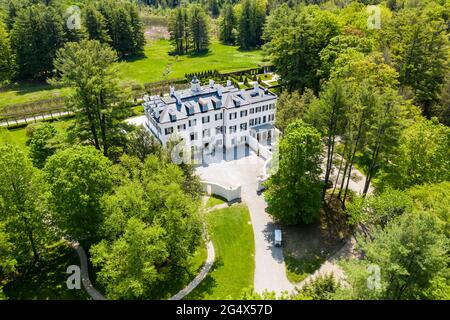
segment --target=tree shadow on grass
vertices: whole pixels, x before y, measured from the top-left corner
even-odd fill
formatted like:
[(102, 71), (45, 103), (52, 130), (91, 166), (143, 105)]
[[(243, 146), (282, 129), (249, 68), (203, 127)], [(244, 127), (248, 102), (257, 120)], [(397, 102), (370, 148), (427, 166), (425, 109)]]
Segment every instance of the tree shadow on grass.
[(66, 282), (69, 276), (66, 272), (68, 265), (79, 265), (78, 257), (76, 253), (73, 249), (62, 242), (58, 242), (48, 249), (48, 253), (39, 265), (31, 268), (25, 273), (20, 274), (17, 278), (5, 286), (4, 290), (8, 298), (12, 300), (85, 300), (89, 298), (83, 289), (78, 290), (76, 289), (71, 290), (67, 288)]
[(130, 63), (138, 61), (145, 59), (147, 59), (147, 57), (144, 52), (143, 52), (136, 54), (125, 58), (120, 60), (120, 62), (126, 62)]
[(224, 264), (222, 258), (217, 258), (215, 261), (208, 274), (203, 280), (191, 293), (186, 296), (183, 300), (203, 300), (209, 296), (213, 295), (214, 290), (217, 286), (217, 282), (213, 274), (217, 269), (221, 268)]
[(305, 279), (309, 275), (318, 269), (319, 269), (322, 264), (325, 260), (325, 257), (318, 255), (309, 255), (305, 257), (298, 259), (292, 256), (287, 254), (285, 257), (285, 262), (288, 275), (289, 279), (293, 282), (299, 282)]

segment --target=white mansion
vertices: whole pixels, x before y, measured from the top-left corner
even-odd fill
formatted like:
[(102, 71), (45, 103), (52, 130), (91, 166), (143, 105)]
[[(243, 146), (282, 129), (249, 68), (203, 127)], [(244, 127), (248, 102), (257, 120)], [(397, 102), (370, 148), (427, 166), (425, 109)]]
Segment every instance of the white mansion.
[(191, 88), (175, 92), (174, 86), (170, 88), (170, 94), (163, 97), (157, 96), (144, 96), (144, 109), (147, 120), (146, 126), (165, 147), (171, 138), (180, 137), (196, 152), (212, 152), (221, 149), (230, 148), (247, 143), (250, 135), (264, 145), (274, 138), (274, 129), (275, 107), (278, 96), (255, 83), (254, 88), (244, 90), (240, 90), (227, 81), (226, 86), (216, 85), (213, 80), (209, 80), (209, 85), (202, 86), (196, 77), (191, 81)]

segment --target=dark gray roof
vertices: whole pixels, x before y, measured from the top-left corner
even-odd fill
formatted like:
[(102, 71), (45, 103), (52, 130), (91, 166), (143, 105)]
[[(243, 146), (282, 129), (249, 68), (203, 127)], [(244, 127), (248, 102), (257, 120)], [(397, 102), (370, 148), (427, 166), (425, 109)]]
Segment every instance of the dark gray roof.
[[(206, 112), (223, 108), (229, 109), (234, 108), (239, 108), (246, 105), (275, 99), (277, 96), (273, 93), (260, 87), (256, 92), (254, 88), (243, 90), (239, 90), (233, 86), (223, 86), (220, 91), (218, 84), (213, 87), (207, 86), (202, 86), (199, 91), (194, 92), (189, 89), (175, 92), (173, 96), (167, 95), (163, 97), (156, 96), (154, 97), (148, 97), (144, 103), (144, 109), (146, 113), (151, 115), (157, 122), (162, 123), (172, 122), (177, 120), (184, 119), (195, 114), (202, 112)], [(218, 94), (221, 90), (221, 95)]]

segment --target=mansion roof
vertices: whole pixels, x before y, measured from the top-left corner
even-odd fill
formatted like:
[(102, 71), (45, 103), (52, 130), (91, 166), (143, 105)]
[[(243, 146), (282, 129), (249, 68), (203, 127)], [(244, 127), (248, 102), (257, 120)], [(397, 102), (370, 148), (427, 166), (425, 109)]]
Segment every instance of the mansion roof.
[(226, 86), (216, 85), (211, 79), (209, 85), (201, 86), (198, 80), (194, 78), (189, 89), (175, 91), (172, 86), (170, 94), (162, 97), (158, 96), (144, 96), (144, 111), (153, 118), (156, 122), (161, 123), (175, 122), (200, 113), (206, 113), (214, 110), (239, 108), (247, 105), (275, 99), (277, 96), (266, 89), (262, 88), (257, 84), (252, 88), (245, 90), (240, 90), (232, 85), (229, 81)]

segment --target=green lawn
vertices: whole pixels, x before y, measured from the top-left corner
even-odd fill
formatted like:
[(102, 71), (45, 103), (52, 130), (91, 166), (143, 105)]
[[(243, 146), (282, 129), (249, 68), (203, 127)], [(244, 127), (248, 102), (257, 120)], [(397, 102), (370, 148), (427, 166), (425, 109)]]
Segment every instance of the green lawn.
[(272, 80), (272, 74), (260, 74), (262, 75), (257, 75), (262, 79), (260, 80), (267, 81)]
[(206, 208), (211, 208), (217, 205), (218, 205), (222, 204), (227, 203), (227, 200), (219, 196), (213, 195), (211, 195), (208, 199), (206, 204)]
[[(224, 45), (216, 41), (212, 42), (210, 46), (210, 50), (206, 53), (197, 55), (193, 54), (175, 57), (168, 54), (173, 48), (169, 41), (161, 39), (153, 42), (148, 42), (145, 48), (143, 56), (131, 59), (128, 61), (120, 62), (118, 67), (121, 79), (125, 82), (144, 83), (176, 78), (183, 78), (186, 73), (198, 72), (217, 69), (219, 71), (230, 71), (247, 68), (255, 67), (262, 62), (263, 58), (262, 50), (241, 51), (238, 47)], [(69, 88), (59, 89), (43, 82), (41, 83), (22, 83), (0, 91), (0, 109), (5, 106), (47, 99), (60, 96), (67, 96), (70, 92)], [(170, 72), (164, 76), (166, 70)]]
[[(0, 128), (0, 145), (8, 143), (16, 145), (23, 149), (27, 149), (26, 143), (28, 139), (26, 135), (26, 126), (21, 128), (14, 129)], [(59, 121), (53, 121), (52, 123), (59, 132), (64, 132), (73, 120), (63, 120)]]
[(217, 210), (207, 214), (206, 218), (209, 234), (213, 242), (215, 250), (216, 258), (215, 262), (208, 276), (185, 298), (189, 300), (220, 299), (239, 299), (243, 288), (253, 287), (254, 271), (254, 245), (253, 230), (250, 222), (250, 217), (246, 205), (240, 204), (228, 208)]
[(83, 300), (90, 299), (83, 289), (75, 289), (71, 290), (67, 288), (66, 281), (69, 276), (66, 272), (68, 265), (79, 265), (79, 260), (78, 256), (74, 250), (63, 242), (60, 241), (48, 248), (48, 253), (43, 259), (40, 266), (29, 270), (27, 274), (22, 275), (4, 287), (4, 291), (7, 297), (12, 300)]
[(49, 99), (62, 96), (66, 96), (70, 91), (70, 89), (64, 88), (55, 88), (48, 84), (44, 83), (21, 83), (13, 86), (0, 92), (0, 108), (11, 105), (20, 104), (36, 101)]
[(309, 275), (315, 271), (321, 266), (325, 259), (319, 256), (311, 256), (300, 259), (297, 259), (292, 256), (288, 254), (285, 254), (285, 262), (288, 280), (293, 283), (297, 283), (302, 281)]
[(119, 70), (122, 79), (142, 83), (158, 81), (166, 79), (183, 78), (186, 73), (190, 73), (210, 70), (227, 71), (231, 71), (253, 67), (257, 67), (262, 62), (263, 58), (262, 50), (241, 51), (238, 47), (224, 45), (216, 41), (211, 43), (208, 53), (194, 54), (179, 56), (170, 56), (169, 53), (173, 48), (169, 41), (161, 39), (154, 42), (150, 42), (145, 46), (144, 57), (138, 58), (125, 62), (119, 63)]

